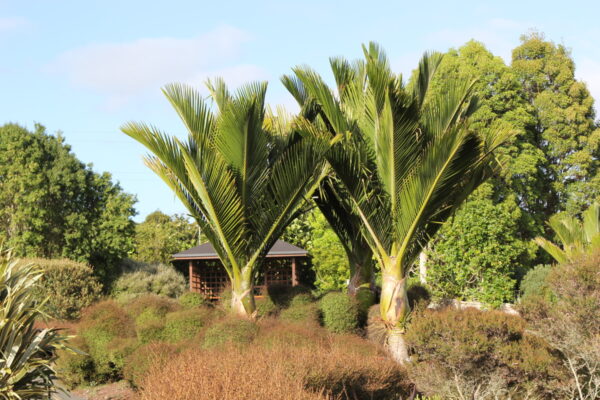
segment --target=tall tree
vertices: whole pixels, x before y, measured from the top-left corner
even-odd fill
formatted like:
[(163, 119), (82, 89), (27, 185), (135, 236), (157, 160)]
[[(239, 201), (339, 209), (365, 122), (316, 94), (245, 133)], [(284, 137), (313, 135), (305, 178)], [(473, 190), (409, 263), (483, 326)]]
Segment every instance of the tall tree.
[(95, 268), (95, 272), (106, 281), (110, 278), (114, 266), (118, 260), (128, 255), (133, 249), (134, 226), (133, 221), (135, 197), (123, 192), (119, 185), (112, 182), (109, 173), (98, 174), (75, 157), (60, 135), (54, 136), (46, 134), (44, 127), (37, 125), (33, 132), (14, 124), (7, 124), (0, 128), (0, 227), (0, 242), (4, 241), (17, 255), (30, 257), (65, 258), (91, 263)]
[(266, 254), (317, 186), (323, 174), (325, 162), (324, 155), (329, 148), (330, 137), (321, 134), (301, 118), (291, 122), (267, 114), (265, 108), (266, 82), (245, 85), (234, 94), (230, 93), (221, 79), (207, 85), (219, 111), (213, 112), (200, 94), (193, 88), (182, 85), (169, 85), (164, 89), (164, 93), (181, 118), (189, 133), (187, 141), (183, 142), (143, 123), (129, 123), (122, 127), (123, 132), (142, 143), (153, 154), (146, 157), (146, 164), (168, 184), (196, 220), (215, 250), (232, 283), (232, 311), (242, 316), (251, 317), (255, 316), (254, 279)]
[(150, 263), (157, 262), (167, 263), (171, 261), (173, 254), (197, 245), (202, 241), (199, 237), (199, 228), (195, 223), (191, 223), (183, 215), (174, 215), (170, 216), (165, 214), (160, 211), (156, 211), (146, 216), (144, 221), (136, 225), (135, 244), (135, 251), (134, 258), (138, 260)]
[(347, 191), (352, 206), (362, 222), (362, 232), (382, 272), (381, 316), (388, 327), (388, 346), (393, 356), (401, 363), (408, 359), (404, 338), (405, 325), (410, 309), (407, 296), (407, 273), (428, 240), (472, 191), (487, 178), (493, 150), (505, 139), (504, 129), (480, 135), (469, 128), (469, 118), (477, 108), (475, 99), (472, 95), (473, 81), (456, 80), (444, 95), (428, 96), (429, 84), (442, 57), (437, 53), (424, 55), (410, 85), (405, 87), (401, 77), (392, 73), (387, 58), (377, 45), (372, 43), (364, 49), (366, 61), (352, 64), (344, 59), (333, 59), (331, 63), (338, 89), (337, 95), (327, 86), (319, 75), (307, 68), (296, 68), (296, 95), (304, 93), (312, 99), (319, 113), (315, 125), (336, 134), (344, 134), (346, 139), (334, 147), (326, 158)]
[(564, 209), (571, 214), (578, 214), (590, 204), (600, 198), (600, 130), (595, 123), (595, 116), (592, 98), (584, 83), (575, 79), (575, 66), (569, 51), (563, 46), (545, 40), (541, 33), (532, 33), (521, 38), (521, 45), (513, 50), (512, 61), (512, 69), (517, 76), (526, 98), (535, 109), (537, 120), (535, 128), (535, 141), (548, 159), (548, 165), (544, 172), (551, 183), (545, 190), (550, 190), (546, 203), (547, 216)]

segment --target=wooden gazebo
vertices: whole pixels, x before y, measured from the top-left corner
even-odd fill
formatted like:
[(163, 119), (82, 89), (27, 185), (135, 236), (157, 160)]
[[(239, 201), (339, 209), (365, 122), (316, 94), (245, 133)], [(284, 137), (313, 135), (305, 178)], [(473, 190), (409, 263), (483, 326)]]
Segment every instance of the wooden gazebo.
[[(255, 290), (258, 295), (270, 286), (276, 285), (291, 286), (296, 286), (300, 284), (312, 285), (314, 278), (307, 258), (308, 252), (305, 250), (278, 239), (266, 256), (267, 259), (259, 272), (256, 282)], [(190, 291), (202, 293), (212, 299), (218, 299), (221, 292), (229, 281), (227, 274), (218, 258), (213, 246), (208, 242), (173, 255), (174, 262), (188, 274)]]

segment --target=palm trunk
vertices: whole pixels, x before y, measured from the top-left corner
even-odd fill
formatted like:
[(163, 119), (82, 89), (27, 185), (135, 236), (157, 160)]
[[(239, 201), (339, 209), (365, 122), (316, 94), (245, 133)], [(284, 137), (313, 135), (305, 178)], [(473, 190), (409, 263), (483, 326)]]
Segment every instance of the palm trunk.
[(231, 311), (241, 317), (250, 319), (254, 319), (256, 316), (256, 309), (254, 295), (254, 290), (252, 268), (248, 267), (245, 267), (238, 276), (233, 278), (232, 286)]
[(382, 289), (380, 305), (381, 316), (387, 328), (387, 348), (391, 355), (398, 363), (403, 364), (409, 362), (408, 350), (404, 339), (405, 323), (410, 311), (407, 293), (407, 279), (404, 275), (400, 263), (399, 265), (393, 257), (382, 269)]
[(372, 291), (373, 290), (372, 283), (372, 269), (369, 262), (365, 263), (357, 262), (351, 262), (350, 266), (351, 272), (351, 277), (348, 286), (348, 295), (355, 297), (358, 292), (360, 288), (367, 288)]

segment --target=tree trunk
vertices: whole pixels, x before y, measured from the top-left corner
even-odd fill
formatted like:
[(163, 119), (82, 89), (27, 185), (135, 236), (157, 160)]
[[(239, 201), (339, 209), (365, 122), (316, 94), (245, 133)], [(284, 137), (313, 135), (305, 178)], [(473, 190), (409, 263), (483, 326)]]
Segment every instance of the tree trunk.
[(233, 278), (232, 285), (231, 311), (239, 316), (250, 319), (255, 319), (256, 315), (256, 309), (254, 295), (254, 288), (252, 276), (252, 269), (247, 267), (242, 270), (242, 272), (238, 278), (238, 279)]
[(428, 262), (427, 248), (424, 248), (419, 255), (419, 275), (420, 283), (422, 284), (426, 284), (427, 282), (426, 278), (427, 276), (427, 260)]
[(387, 348), (391, 355), (398, 363), (403, 364), (409, 362), (408, 351), (404, 338), (405, 326), (406, 320), (410, 312), (410, 308), (407, 293), (407, 279), (404, 275), (401, 266), (397, 264), (393, 257), (382, 269), (382, 289), (380, 305), (381, 316), (387, 328), (388, 335), (387, 340)]
[(365, 264), (356, 262), (352, 263), (351, 261), (351, 275), (348, 286), (348, 294), (354, 297), (358, 292), (360, 288), (367, 288), (373, 292), (372, 281), (372, 269), (368, 263)]

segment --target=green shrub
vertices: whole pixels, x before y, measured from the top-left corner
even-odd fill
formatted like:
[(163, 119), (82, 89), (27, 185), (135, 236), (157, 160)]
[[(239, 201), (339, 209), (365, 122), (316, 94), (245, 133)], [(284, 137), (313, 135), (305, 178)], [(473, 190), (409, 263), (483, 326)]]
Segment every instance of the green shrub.
[(180, 347), (172, 344), (161, 342), (154, 342), (139, 347), (132, 352), (126, 359), (125, 366), (123, 372), (124, 378), (128, 380), (134, 387), (140, 387), (143, 379), (152, 365), (156, 364), (160, 365), (174, 357), (179, 352)]
[(552, 268), (552, 265), (538, 265), (527, 272), (520, 284), (521, 296), (521, 300), (534, 296), (540, 296), (549, 299), (551, 298), (551, 291), (549, 285), (546, 281), (546, 279)]
[(188, 291), (181, 295), (178, 299), (179, 304), (184, 308), (190, 308), (202, 306), (207, 306), (211, 304), (208, 298), (204, 295), (200, 293)]
[(108, 357), (110, 361), (111, 366), (115, 371), (118, 375), (118, 379), (122, 377), (122, 372), (126, 362), (127, 357), (135, 351), (140, 345), (140, 344), (136, 338), (114, 338), (108, 345)]
[(313, 303), (309, 303), (307, 304), (291, 305), (287, 308), (281, 311), (279, 317), (282, 321), (307, 324), (318, 325), (319, 323), (319, 308), (317, 304)]
[(86, 354), (82, 354), (66, 349), (61, 349), (57, 351), (56, 372), (60, 376), (60, 380), (68, 389), (72, 389), (78, 386), (91, 383), (96, 380), (96, 373), (94, 363), (92, 357), (87, 353), (89, 350), (84, 340), (79, 335), (69, 341), (72, 347)]
[(256, 305), (256, 309), (258, 317), (265, 317), (275, 315), (279, 310), (279, 308), (272, 300), (268, 295), (261, 297), (257, 297), (255, 300)]
[(140, 343), (144, 344), (155, 341), (159, 341), (163, 340), (164, 336), (164, 331), (165, 325), (164, 318), (144, 318), (140, 320), (141, 321), (136, 320), (136, 331), (137, 337)]
[(218, 303), (220, 307), (224, 310), (231, 310), (232, 292), (231, 288), (228, 284), (222, 291), (219, 296), (219, 300)]
[(135, 298), (124, 304), (124, 306), (127, 312), (132, 316), (137, 319), (141, 314), (146, 313), (150, 314), (153, 313), (162, 317), (164, 317), (167, 313), (177, 311), (181, 309), (181, 307), (178, 302), (170, 298), (165, 297), (153, 294), (146, 294)]
[(304, 286), (300, 285), (296, 286), (282, 285), (272, 285), (267, 288), (268, 295), (277, 306), (281, 308), (285, 308), (290, 306), (290, 304), (295, 297), (302, 294), (310, 294), (310, 289)]
[(323, 325), (329, 330), (335, 333), (347, 333), (356, 331), (359, 321), (359, 309), (356, 300), (345, 293), (339, 292), (329, 292), (320, 300), (320, 308), (322, 315)]
[(44, 269), (44, 274), (36, 290), (36, 296), (39, 300), (48, 299), (43, 310), (56, 319), (75, 319), (80, 317), (80, 310), (99, 300), (102, 290), (102, 285), (94, 275), (92, 268), (85, 264), (65, 259), (55, 260), (37, 258), (23, 260), (22, 263), (33, 263)]
[(79, 332), (85, 341), (89, 349), (89, 353), (93, 360), (99, 381), (105, 381), (118, 378), (121, 372), (115, 364), (111, 354), (111, 343), (118, 338), (136, 338), (134, 321), (119, 304), (111, 300), (105, 300), (94, 305), (82, 311), (82, 318), (79, 327)]
[(229, 343), (236, 344), (247, 344), (253, 341), (258, 332), (258, 326), (254, 323), (250, 321), (233, 317), (229, 317), (215, 323), (207, 329), (204, 337), (203, 346), (205, 348), (209, 348)]
[(149, 264), (127, 260), (123, 274), (113, 283), (112, 290), (112, 296), (119, 300), (126, 300), (148, 293), (174, 298), (178, 297), (186, 291), (187, 284), (183, 275), (176, 270), (173, 266), (161, 264)]
[(205, 307), (197, 308), (185, 310), (167, 314), (166, 318), (166, 322), (163, 335), (164, 339), (169, 342), (176, 342), (191, 339), (199, 333), (199, 332), (213, 316), (213, 311)]
[(308, 304), (313, 303), (315, 299), (314, 298), (310, 293), (299, 293), (295, 295), (294, 295), (291, 300), (289, 304), (289, 308), (290, 307), (300, 306)]
[(555, 398), (565, 383), (565, 374), (560, 361), (549, 347), (542, 339), (525, 332), (526, 324), (522, 318), (496, 311), (481, 311), (473, 309), (457, 310), (452, 307), (437, 311), (425, 310), (414, 315), (406, 335), (406, 340), (413, 354), (413, 361), (409, 366), (409, 372), (419, 391), (427, 395), (440, 395), (446, 398), (476, 398), (487, 393), (504, 398)]

